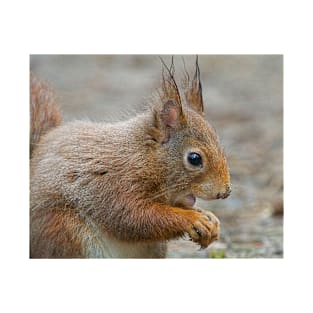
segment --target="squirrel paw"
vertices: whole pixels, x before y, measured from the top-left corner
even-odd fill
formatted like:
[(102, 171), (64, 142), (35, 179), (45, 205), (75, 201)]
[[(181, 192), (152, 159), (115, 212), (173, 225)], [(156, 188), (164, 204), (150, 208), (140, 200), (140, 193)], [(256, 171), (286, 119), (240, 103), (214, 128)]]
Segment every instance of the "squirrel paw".
[(195, 219), (191, 225), (187, 228), (187, 232), (192, 240), (200, 245), (202, 249), (206, 248), (210, 244), (215, 241), (218, 240), (220, 231), (220, 223), (217, 217), (212, 213), (203, 211), (198, 209), (194, 211), (195, 215)]

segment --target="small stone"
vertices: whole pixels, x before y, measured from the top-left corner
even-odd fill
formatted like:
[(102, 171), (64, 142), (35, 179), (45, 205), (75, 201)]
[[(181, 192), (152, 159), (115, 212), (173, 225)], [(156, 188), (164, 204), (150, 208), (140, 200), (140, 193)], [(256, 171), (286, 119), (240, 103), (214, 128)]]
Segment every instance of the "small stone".
[(272, 211), (273, 216), (282, 216), (284, 212), (284, 210), (283, 199), (278, 199), (280, 200), (276, 200), (273, 204), (273, 213)]

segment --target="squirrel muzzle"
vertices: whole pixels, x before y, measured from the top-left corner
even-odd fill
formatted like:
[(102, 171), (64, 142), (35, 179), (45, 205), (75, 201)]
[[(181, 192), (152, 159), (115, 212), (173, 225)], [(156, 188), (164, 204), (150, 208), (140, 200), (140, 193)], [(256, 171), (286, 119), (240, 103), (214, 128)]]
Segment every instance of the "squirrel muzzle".
[(200, 185), (199, 187), (194, 190), (193, 191), (193, 195), (204, 200), (208, 200), (223, 199), (227, 198), (230, 195), (231, 191), (231, 187), (230, 183), (223, 184), (219, 186), (215, 183), (212, 184), (211, 182), (209, 183)]

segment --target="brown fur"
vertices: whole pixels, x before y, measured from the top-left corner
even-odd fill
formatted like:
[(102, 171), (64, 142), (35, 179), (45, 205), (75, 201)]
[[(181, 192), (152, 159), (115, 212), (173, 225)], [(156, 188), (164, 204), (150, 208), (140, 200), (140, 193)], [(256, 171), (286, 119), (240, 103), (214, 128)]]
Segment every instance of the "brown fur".
[[(203, 118), (203, 110), (199, 65), (192, 83), (185, 87), (185, 98), (181, 99), (173, 74), (173, 65), (163, 77), (163, 85), (149, 110), (127, 121), (114, 124), (95, 123), (78, 121), (59, 126), (47, 132), (51, 125), (44, 126), (42, 120), (31, 122), (35, 125), (41, 125), (45, 134), (39, 141), (30, 141), (39, 143), (33, 151), (30, 163), (31, 170), (30, 185), (31, 226), (31, 257), (165, 257), (167, 240), (187, 234), (204, 248), (219, 237), (219, 222), (212, 213), (204, 213), (191, 207), (186, 200), (190, 194), (205, 199), (225, 198), (230, 192), (230, 181), (227, 163), (214, 130)], [(52, 117), (52, 124), (57, 126), (59, 122), (59, 111), (53, 111), (52, 101), (46, 97), (46, 102), (38, 101), (31, 102), (35, 110), (46, 112), (44, 116)], [(188, 152), (198, 152), (202, 157), (203, 165), (200, 169), (190, 165), (185, 159)], [(45, 84), (35, 83), (35, 90), (31, 94), (46, 93)], [(42, 132), (35, 127), (35, 135)], [(37, 118), (39, 114), (32, 114), (32, 118)], [(41, 109), (36, 106), (48, 106)]]
[(37, 79), (37, 77), (31, 73), (30, 78), (30, 155), (32, 155), (32, 152), (35, 146), (38, 142), (41, 137), (51, 129), (61, 124), (62, 118), (54, 94), (47, 84)]

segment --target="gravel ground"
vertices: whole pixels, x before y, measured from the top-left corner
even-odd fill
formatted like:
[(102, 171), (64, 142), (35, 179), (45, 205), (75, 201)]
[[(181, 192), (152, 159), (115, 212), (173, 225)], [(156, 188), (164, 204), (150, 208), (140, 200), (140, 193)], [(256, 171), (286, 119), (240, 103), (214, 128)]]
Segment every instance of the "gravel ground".
[[(203, 251), (191, 241), (181, 239), (171, 241), (169, 247), (169, 257), (174, 258), (283, 258), (283, 164), (283, 60), (281, 55), (201, 55), (199, 59), (207, 118), (216, 129), (227, 154), (231, 171), (233, 191), (228, 199), (208, 202), (198, 201), (197, 206), (214, 212), (221, 220), (221, 239)], [(119, 120), (140, 110), (151, 93), (158, 86), (161, 75), (161, 64), (156, 56), (79, 56), (31, 55), (30, 60), (30, 68), (40, 77), (50, 82), (59, 95), (65, 120), (69, 120), (86, 118), (97, 121), (101, 120), (106, 121)], [(193, 71), (194, 57), (185, 56), (186, 66)], [(177, 77), (181, 71), (182, 67), (181, 57), (176, 56)], [(166, 62), (171, 58), (164, 56)]]

